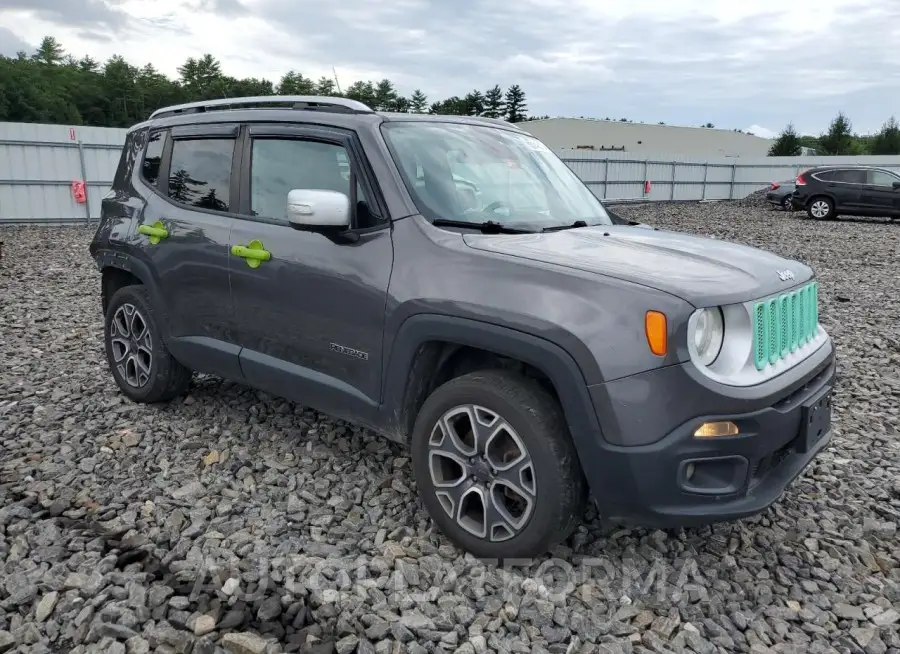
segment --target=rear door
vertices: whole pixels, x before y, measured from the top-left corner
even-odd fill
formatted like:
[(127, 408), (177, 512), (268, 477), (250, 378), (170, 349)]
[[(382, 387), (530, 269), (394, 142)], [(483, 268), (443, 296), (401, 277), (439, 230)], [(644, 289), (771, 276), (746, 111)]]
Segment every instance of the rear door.
[[(232, 254), (230, 277), (241, 368), (247, 382), (256, 387), (337, 416), (366, 423), (380, 404), (383, 330), (388, 286), (394, 260), (390, 224), (371, 171), (354, 133), (336, 128), (256, 124), (246, 127), (242, 143), (240, 218), (233, 223), (231, 245), (249, 246), (253, 240), (270, 255), (266, 261), (252, 261)], [(287, 196), (291, 189), (322, 189), (343, 192), (355, 202), (350, 231), (342, 235), (296, 230), (286, 219)]]
[(142, 169), (143, 182), (152, 192), (146, 193), (146, 204), (135, 242), (154, 275), (160, 303), (163, 309), (168, 348), (181, 362), (192, 368), (239, 380), (238, 349), (231, 335), (232, 310), (228, 271), (228, 244), (233, 221), (232, 208), (237, 202), (237, 186), (232, 184), (237, 125), (204, 125), (175, 127), (152, 134)]
[(834, 169), (821, 172), (813, 175), (824, 184), (824, 189), (835, 198), (837, 212), (859, 212), (862, 208), (861, 200), (862, 188), (866, 179), (864, 169)]
[(867, 213), (877, 216), (892, 216), (900, 213), (900, 189), (894, 189), (893, 184), (900, 181), (900, 176), (884, 170), (871, 169), (866, 171), (867, 177), (862, 192), (862, 204)]

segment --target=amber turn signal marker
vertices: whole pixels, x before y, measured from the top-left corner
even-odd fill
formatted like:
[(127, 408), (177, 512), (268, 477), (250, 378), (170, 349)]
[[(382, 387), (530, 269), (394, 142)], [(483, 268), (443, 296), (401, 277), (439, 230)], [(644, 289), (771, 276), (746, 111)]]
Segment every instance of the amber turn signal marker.
[(658, 356), (664, 356), (667, 352), (667, 320), (665, 314), (657, 311), (647, 311), (645, 318), (645, 331), (648, 344), (652, 353)]
[(699, 438), (714, 438), (719, 437), (734, 436), (739, 434), (739, 429), (737, 425), (730, 421), (720, 421), (718, 422), (708, 422), (703, 424), (695, 430), (694, 437)]

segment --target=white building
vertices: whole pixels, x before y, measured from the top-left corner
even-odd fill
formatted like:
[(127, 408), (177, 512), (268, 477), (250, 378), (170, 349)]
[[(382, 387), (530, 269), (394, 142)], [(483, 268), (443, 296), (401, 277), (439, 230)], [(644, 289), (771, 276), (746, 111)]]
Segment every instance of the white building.
[(766, 157), (773, 140), (731, 130), (697, 127), (687, 127), (579, 118), (551, 118), (517, 123), (518, 127), (532, 134), (549, 147), (594, 151), (615, 150), (634, 153), (661, 155), (738, 157)]

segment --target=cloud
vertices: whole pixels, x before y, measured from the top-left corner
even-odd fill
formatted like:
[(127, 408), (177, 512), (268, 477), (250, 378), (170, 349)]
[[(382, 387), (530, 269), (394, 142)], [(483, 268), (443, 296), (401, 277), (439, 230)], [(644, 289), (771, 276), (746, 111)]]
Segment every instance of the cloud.
[(13, 57), (20, 51), (24, 51), (28, 53), (32, 52), (35, 48), (31, 45), (27, 43), (10, 30), (4, 27), (0, 27), (0, 55), (9, 57)]
[(764, 138), (775, 138), (779, 132), (759, 125), (754, 124), (744, 130), (745, 132), (749, 132), (757, 136)]
[[(592, 0), (399, 0), (323, 2), (312, 0), (61, 0), (3, 0), (0, 23), (14, 25), (19, 37), (34, 42), (52, 32), (69, 51), (101, 59), (117, 52), (136, 65), (151, 62), (170, 75), (189, 56), (213, 53), (229, 74), (276, 78), (292, 69), (314, 78), (337, 71), (342, 87), (357, 79), (391, 78), (404, 94), (420, 87), (433, 99), (517, 83), (525, 89), (532, 114), (628, 117), (637, 121), (698, 125), (711, 122), (720, 127), (769, 125), (772, 133), (792, 121), (800, 132), (819, 133), (840, 109), (847, 113), (861, 132), (878, 129), (894, 105), (900, 78), (900, 63), (890, 45), (900, 40), (900, 4), (895, 0), (765, 0), (748, 3), (709, 2), (705, 0), (637, 0), (611, 3)], [(82, 38), (74, 28), (90, 20), (106, 24), (111, 42)]]
[(0, 11), (7, 10), (25, 12), (38, 19), (54, 24), (61, 24), (71, 26), (81, 26), (117, 28), (123, 27), (127, 22), (127, 15), (116, 7), (116, 3), (104, 0), (3, 0)]

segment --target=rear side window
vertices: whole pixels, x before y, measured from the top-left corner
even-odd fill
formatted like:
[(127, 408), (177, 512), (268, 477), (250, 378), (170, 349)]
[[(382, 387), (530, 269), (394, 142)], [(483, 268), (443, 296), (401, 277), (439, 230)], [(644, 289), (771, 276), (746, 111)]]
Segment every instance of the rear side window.
[(141, 169), (141, 173), (144, 180), (151, 186), (156, 186), (158, 182), (160, 166), (164, 143), (164, 132), (159, 131), (150, 133), (147, 146), (145, 151)]
[(171, 200), (186, 206), (224, 212), (229, 211), (232, 158), (234, 150), (235, 139), (176, 139), (173, 144), (168, 182), (168, 195)]
[(866, 182), (866, 170), (853, 170), (849, 169), (838, 171), (838, 176), (836, 181), (855, 184), (862, 184)]

